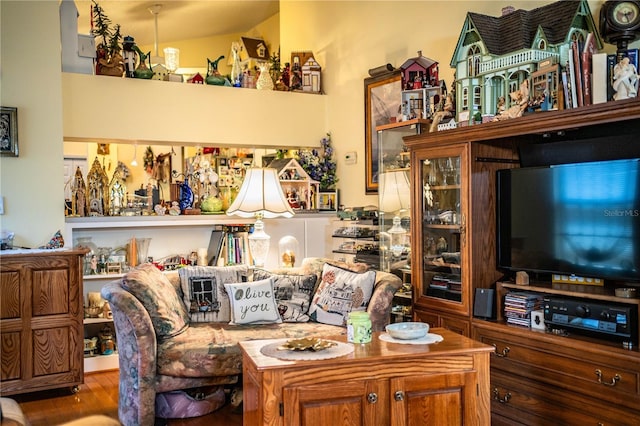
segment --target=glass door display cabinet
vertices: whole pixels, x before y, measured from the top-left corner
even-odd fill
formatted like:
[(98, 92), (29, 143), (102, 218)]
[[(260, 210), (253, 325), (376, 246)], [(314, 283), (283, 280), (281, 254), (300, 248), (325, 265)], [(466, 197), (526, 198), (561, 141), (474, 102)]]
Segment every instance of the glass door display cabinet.
[(380, 270), (399, 274), (401, 270), (409, 268), (410, 263), (410, 220), (411, 216), (410, 199), (410, 154), (403, 140), (404, 136), (412, 136), (421, 134), (430, 125), (430, 120), (418, 119), (414, 119), (406, 121), (376, 126), (378, 146), (378, 176), (380, 251)]
[(468, 152), (465, 145), (415, 150), (413, 176), (414, 182), (414, 216), (415, 222), (413, 235), (420, 236), (413, 246), (415, 267), (413, 271), (414, 302), (441, 311), (465, 315), (469, 313), (470, 299), (468, 280), (468, 255), (466, 238), (468, 175), (466, 168)]

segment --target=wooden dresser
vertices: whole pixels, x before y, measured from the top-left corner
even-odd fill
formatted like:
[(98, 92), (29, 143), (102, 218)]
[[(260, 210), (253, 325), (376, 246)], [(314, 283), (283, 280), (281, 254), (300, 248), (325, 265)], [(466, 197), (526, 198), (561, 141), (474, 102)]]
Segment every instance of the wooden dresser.
[(0, 253), (0, 339), (1, 361), (0, 392), (3, 396), (69, 386), (74, 392), (83, 381), (83, 314), (82, 267), (85, 250), (11, 250)]

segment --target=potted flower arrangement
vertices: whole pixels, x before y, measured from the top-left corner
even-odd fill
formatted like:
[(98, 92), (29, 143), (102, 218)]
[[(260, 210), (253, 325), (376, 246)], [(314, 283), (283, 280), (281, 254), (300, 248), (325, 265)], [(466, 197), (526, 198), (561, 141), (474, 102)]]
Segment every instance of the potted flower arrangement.
[(331, 146), (331, 136), (328, 132), (325, 138), (321, 138), (321, 149), (303, 150), (299, 150), (297, 154), (299, 164), (310, 176), (314, 180), (319, 181), (319, 191), (330, 191), (334, 190), (338, 180), (336, 173), (337, 171), (337, 165), (333, 158), (333, 149)]
[(93, 4), (92, 9), (93, 28), (91, 32), (96, 37), (100, 38), (99, 42), (96, 49), (97, 53), (96, 58), (96, 75), (122, 76), (124, 72), (124, 66), (121, 54), (121, 47), (120, 42), (122, 38), (119, 24), (116, 24), (111, 30), (111, 21), (105, 13), (102, 7), (94, 0), (92, 0)]

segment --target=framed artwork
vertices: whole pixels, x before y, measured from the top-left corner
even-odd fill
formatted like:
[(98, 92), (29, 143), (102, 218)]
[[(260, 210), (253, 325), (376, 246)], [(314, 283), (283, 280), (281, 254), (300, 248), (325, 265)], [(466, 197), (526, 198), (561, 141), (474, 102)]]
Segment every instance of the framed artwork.
[(18, 157), (19, 153), (18, 146), (18, 135), (17, 112), (17, 108), (13, 107), (0, 107), (0, 156), (11, 156)]
[(329, 191), (327, 192), (319, 192), (318, 197), (318, 210), (325, 211), (337, 211), (338, 205), (338, 191)]
[(393, 118), (397, 116), (401, 103), (401, 94), (402, 90), (401, 75), (401, 70), (397, 70), (382, 75), (364, 79), (365, 99), (365, 154), (366, 194), (375, 194), (378, 190), (378, 152), (376, 127), (383, 124), (387, 124), (391, 122)]

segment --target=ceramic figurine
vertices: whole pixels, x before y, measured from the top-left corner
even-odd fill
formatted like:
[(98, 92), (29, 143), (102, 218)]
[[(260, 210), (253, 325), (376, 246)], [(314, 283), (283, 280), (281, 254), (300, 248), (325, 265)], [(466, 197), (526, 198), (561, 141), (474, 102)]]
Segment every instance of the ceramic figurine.
[(615, 65), (612, 86), (614, 91), (616, 92), (613, 97), (614, 100), (619, 100), (632, 98), (636, 98), (638, 87), (638, 74), (635, 65), (631, 63), (629, 57), (624, 57)]
[(214, 62), (207, 58), (208, 66), (207, 75), (205, 79), (206, 84), (210, 85), (214, 85), (223, 86), (228, 84), (227, 79), (219, 73), (218, 68), (218, 62), (225, 57), (222, 55), (219, 57)]
[(135, 44), (134, 38), (130, 36), (125, 36), (123, 42), (124, 59), (125, 73), (125, 77), (134, 78), (135, 76), (135, 63), (136, 61), (135, 56), (136, 56), (134, 47), (138, 47)]

